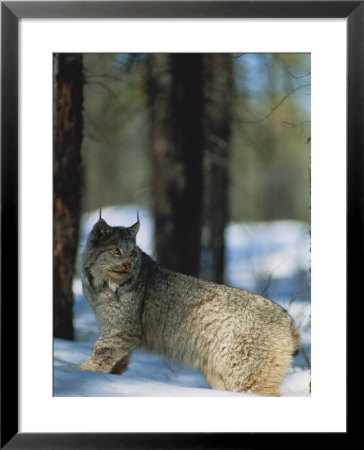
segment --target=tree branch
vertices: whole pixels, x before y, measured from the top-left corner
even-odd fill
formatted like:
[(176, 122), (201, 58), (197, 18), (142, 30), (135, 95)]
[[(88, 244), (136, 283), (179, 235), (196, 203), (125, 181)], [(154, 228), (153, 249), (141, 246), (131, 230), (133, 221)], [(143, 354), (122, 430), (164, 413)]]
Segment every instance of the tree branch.
[(310, 124), (311, 122), (310, 120), (307, 120), (296, 123), (292, 122), (284, 121), (281, 122), (281, 125), (286, 128), (296, 128), (300, 127), (304, 125)]
[(310, 83), (308, 83), (297, 87), (293, 89), (289, 92), (279, 101), (277, 105), (274, 106), (270, 112), (260, 119), (254, 120), (248, 120), (238, 118), (241, 123), (253, 124), (260, 123), (264, 121), (270, 117), (284, 102), (287, 98), (289, 98), (292, 94), (301, 89), (310, 86)]

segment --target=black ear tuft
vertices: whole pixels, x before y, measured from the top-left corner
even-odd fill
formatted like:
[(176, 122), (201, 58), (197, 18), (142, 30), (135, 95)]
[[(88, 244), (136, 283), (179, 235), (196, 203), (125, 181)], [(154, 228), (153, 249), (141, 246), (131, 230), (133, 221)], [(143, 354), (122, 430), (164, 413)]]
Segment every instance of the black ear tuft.
[(137, 220), (138, 219), (136, 223), (130, 227), (128, 229), (132, 236), (135, 241), (136, 237), (136, 236), (139, 230), (140, 225), (139, 218), (139, 213), (137, 216)]
[(100, 218), (93, 228), (91, 234), (94, 241), (97, 240), (101, 240), (109, 236), (113, 228), (109, 226), (104, 219)]

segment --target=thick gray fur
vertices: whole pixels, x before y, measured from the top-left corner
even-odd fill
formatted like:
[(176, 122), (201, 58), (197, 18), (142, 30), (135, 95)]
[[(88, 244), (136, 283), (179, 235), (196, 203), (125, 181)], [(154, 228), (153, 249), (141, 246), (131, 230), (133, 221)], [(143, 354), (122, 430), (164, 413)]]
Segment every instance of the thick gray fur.
[(127, 368), (129, 357), (135, 348), (140, 347), (200, 370), (212, 388), (277, 396), (280, 392), (280, 385), (291, 363), (293, 354), (299, 349), (299, 336), (289, 315), (282, 307), (267, 299), (247, 291), (216, 284), (169, 270), (161, 266), (136, 245), (136, 235), (139, 229), (139, 219), (132, 227), (111, 227), (100, 217), (89, 236), (82, 260), (82, 280), (84, 293), (95, 312), (100, 325), (100, 336), (96, 342), (91, 356), (78, 369), (120, 374)]

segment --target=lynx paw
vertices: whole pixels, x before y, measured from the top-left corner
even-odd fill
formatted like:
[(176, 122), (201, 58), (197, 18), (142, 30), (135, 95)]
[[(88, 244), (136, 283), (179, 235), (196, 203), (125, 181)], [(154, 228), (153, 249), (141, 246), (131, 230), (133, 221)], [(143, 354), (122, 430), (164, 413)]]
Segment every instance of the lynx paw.
[(101, 367), (87, 360), (80, 365), (73, 368), (77, 370), (90, 371), (97, 372), (101, 372), (103, 371)]

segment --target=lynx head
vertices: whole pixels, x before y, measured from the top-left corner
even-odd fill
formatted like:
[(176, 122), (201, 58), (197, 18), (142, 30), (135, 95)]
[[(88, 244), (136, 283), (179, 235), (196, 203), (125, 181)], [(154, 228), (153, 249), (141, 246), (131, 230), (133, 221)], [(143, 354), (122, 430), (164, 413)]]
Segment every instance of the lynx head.
[(89, 283), (94, 287), (98, 287), (106, 285), (115, 290), (121, 285), (131, 282), (138, 273), (140, 265), (140, 255), (141, 251), (136, 244), (136, 236), (140, 226), (139, 217), (136, 223), (130, 227), (123, 227), (121, 226), (113, 227), (107, 224), (105, 220), (100, 217), (94, 226), (89, 236), (83, 258), (83, 269), (87, 278)]

